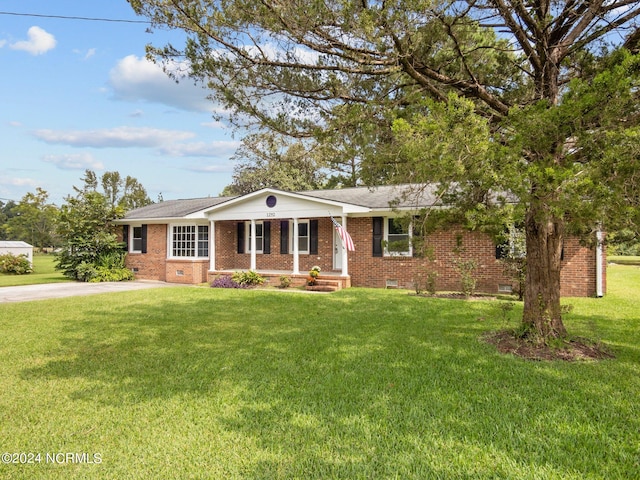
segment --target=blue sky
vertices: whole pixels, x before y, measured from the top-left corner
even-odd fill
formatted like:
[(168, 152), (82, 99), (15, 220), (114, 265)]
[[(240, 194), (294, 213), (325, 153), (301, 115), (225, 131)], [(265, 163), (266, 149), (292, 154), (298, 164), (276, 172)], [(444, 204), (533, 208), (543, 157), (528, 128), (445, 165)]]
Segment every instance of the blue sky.
[[(0, 14), (0, 59), (4, 66), (0, 81), (0, 200), (18, 200), (39, 186), (49, 193), (51, 202), (61, 205), (65, 196), (73, 193), (73, 186), (80, 186), (85, 169), (92, 169), (99, 175), (109, 170), (137, 178), (154, 201), (162, 194), (164, 199), (216, 196), (231, 180), (233, 163), (230, 159), (239, 144), (239, 136), (213, 119), (214, 104), (205, 99), (207, 92), (188, 79), (177, 84), (168, 78), (161, 69), (145, 59), (145, 44), (162, 46), (169, 40), (182, 47), (181, 33), (158, 30), (148, 34), (146, 24), (133, 23), (89, 21)], [(0, 4), (0, 12), (144, 21), (136, 16), (126, 0), (93, 1), (81, 0), (3, 0)]]

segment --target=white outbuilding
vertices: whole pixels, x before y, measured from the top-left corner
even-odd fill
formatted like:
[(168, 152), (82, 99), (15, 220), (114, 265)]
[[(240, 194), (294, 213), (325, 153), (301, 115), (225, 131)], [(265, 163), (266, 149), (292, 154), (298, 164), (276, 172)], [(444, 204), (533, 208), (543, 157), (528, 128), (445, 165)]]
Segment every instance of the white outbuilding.
[(28, 259), (31, 264), (33, 264), (33, 246), (23, 241), (0, 241), (0, 255), (13, 254), (14, 256), (25, 255)]

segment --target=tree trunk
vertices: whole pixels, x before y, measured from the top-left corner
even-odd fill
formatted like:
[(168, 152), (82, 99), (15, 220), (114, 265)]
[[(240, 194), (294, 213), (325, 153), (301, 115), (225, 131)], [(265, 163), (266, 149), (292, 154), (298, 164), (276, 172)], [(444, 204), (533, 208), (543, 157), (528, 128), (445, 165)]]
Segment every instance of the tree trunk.
[(546, 344), (550, 339), (564, 337), (567, 333), (562, 321), (560, 303), (560, 270), (564, 233), (564, 221), (560, 218), (555, 218), (551, 213), (533, 204), (527, 213), (525, 223), (527, 260), (526, 265), (526, 277), (524, 297), (523, 325), (526, 336), (533, 341)]

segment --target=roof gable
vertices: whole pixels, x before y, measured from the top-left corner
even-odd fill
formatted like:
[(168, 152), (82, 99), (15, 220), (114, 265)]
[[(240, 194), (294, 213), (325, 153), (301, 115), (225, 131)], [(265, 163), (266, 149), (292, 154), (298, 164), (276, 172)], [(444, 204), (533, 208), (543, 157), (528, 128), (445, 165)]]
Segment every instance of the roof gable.
[[(319, 190), (296, 192), (289, 192), (271, 188), (267, 188), (237, 197), (212, 197), (176, 200), (168, 200), (130, 211), (120, 220), (114, 223), (127, 223), (131, 221), (157, 223), (181, 219), (199, 219), (222, 220), (277, 218), (303, 218), (348, 215), (365, 215), (374, 212), (389, 211), (393, 209), (414, 210), (425, 207), (442, 205), (433, 186), (404, 184), (404, 185), (369, 187), (356, 187), (332, 190)], [(275, 197), (275, 206), (266, 205), (269, 197)]]
[(358, 205), (296, 193), (267, 188), (242, 196), (231, 199), (207, 209), (205, 213), (208, 218), (215, 220), (255, 219), (270, 218), (306, 218), (333, 215), (341, 215), (351, 213), (366, 213), (370, 209)]

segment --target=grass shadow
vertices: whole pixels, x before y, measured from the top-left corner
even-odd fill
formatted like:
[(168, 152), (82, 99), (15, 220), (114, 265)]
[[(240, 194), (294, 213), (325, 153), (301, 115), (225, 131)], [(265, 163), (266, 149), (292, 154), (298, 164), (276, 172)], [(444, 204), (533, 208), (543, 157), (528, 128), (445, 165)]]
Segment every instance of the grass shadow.
[[(251, 446), (242, 471), (251, 478), (346, 478), (431, 477), (488, 478), (513, 476), (557, 478), (586, 477), (597, 471), (611, 479), (627, 471), (634, 447), (618, 438), (620, 432), (640, 432), (638, 417), (625, 389), (619, 389), (624, 377), (638, 370), (627, 361), (635, 355), (630, 350), (615, 364), (566, 365), (558, 362), (538, 364), (501, 356), (478, 340), (482, 333), (500, 326), (493, 303), (411, 298), (397, 293), (354, 289), (329, 296), (283, 295), (276, 292), (173, 289), (122, 294), (120, 302), (95, 301), (61, 324), (60, 342), (38, 366), (23, 369), (20, 376), (27, 381), (65, 380), (74, 385), (69, 394), (71, 401), (95, 404), (110, 408), (140, 408), (177, 402), (182, 406), (174, 428), (198, 428), (193, 416), (207, 415), (206, 424)], [(596, 326), (607, 321), (593, 317)]]

